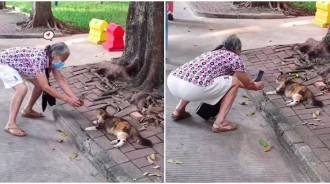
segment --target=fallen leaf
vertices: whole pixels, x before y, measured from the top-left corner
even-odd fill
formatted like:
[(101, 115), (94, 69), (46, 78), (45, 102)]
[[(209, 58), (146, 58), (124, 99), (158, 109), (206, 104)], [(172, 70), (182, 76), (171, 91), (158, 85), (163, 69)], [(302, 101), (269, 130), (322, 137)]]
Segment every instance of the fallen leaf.
[(321, 119), (313, 119), (316, 121), (321, 121)]
[(150, 156), (148, 156), (147, 159), (150, 164), (153, 164), (154, 163), (152, 159), (151, 160)]
[(61, 139), (56, 141), (59, 143), (62, 143), (64, 141)]
[(316, 111), (315, 114), (318, 116), (320, 116), (320, 111)]
[(143, 174), (145, 176), (149, 174), (149, 172), (147, 172)]
[(317, 124), (315, 123), (309, 123), (307, 124), (317, 126)]
[(150, 176), (155, 176), (160, 177), (162, 176), (158, 173), (151, 173), (147, 175)]
[(259, 142), (259, 144), (266, 148), (269, 146), (267, 142), (262, 139), (260, 139)]
[(155, 160), (156, 158), (155, 154), (151, 154), (150, 157), (152, 160)]
[(273, 147), (269, 146), (265, 148), (264, 151), (265, 152), (269, 152), (272, 148)]
[(62, 137), (67, 137), (68, 136), (67, 133), (61, 130), (57, 129), (58, 133), (59, 132)]
[(78, 156), (78, 154), (76, 153), (72, 153), (69, 158), (72, 160), (76, 159)]
[(183, 162), (171, 159), (170, 159), (166, 161), (169, 163), (176, 164), (182, 164)]
[(303, 123), (301, 124), (304, 125), (308, 124), (309, 123), (305, 122)]
[(241, 105), (246, 105), (248, 104), (244, 101), (238, 103)]
[(156, 169), (159, 169), (161, 167), (159, 166), (156, 166), (152, 168)]
[(255, 114), (255, 110), (254, 112), (247, 113), (246, 116), (251, 116)]
[(313, 118), (317, 118), (317, 116), (314, 112), (313, 114)]

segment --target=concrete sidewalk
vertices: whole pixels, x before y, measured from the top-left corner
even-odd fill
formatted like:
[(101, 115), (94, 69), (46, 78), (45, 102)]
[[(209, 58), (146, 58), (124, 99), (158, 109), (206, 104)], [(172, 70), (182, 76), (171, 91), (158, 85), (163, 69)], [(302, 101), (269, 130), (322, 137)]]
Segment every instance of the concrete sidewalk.
[(201, 1), (197, 1), (195, 2), (189, 2), (189, 4), (193, 12), (203, 17), (214, 18), (223, 18), (246, 19), (281, 19), (286, 18), (288, 17), (284, 15), (282, 11), (276, 11), (269, 8), (254, 7), (252, 8), (239, 8), (234, 5), (233, 2), (229, 1), (218, 2), (214, 1), (215, 2)]
[[(267, 123), (263, 116), (267, 115), (276, 118), (280, 113), (267, 114), (263, 111), (257, 111), (255, 116), (246, 116), (246, 114), (260, 107), (257, 103), (244, 106), (237, 104), (243, 100), (242, 95), (247, 92), (241, 90), (229, 115), (228, 119), (239, 123), (239, 130), (214, 135), (211, 131), (212, 122), (206, 122), (193, 113), (197, 107), (199, 103), (190, 103), (188, 109), (193, 114), (191, 118), (177, 122), (171, 120), (170, 116), (179, 100), (167, 92), (166, 114), (167, 146), (166, 151), (167, 159), (176, 159), (184, 162), (180, 165), (167, 164), (166, 174), (168, 182), (188, 181), (193, 182), (294, 182), (317, 181), (328, 181), (319, 174), (307, 176), (306, 170), (302, 169), (300, 161), (307, 161), (293, 158), (288, 147), (282, 147), (281, 139), (271, 127), (273, 123)], [(187, 3), (175, 1), (174, 10), (175, 21), (169, 23), (169, 44), (167, 52), (167, 61), (166, 69), (167, 73), (204, 52), (214, 49), (227, 35), (235, 33), (239, 36), (243, 44), (243, 50), (257, 48), (261, 48), (271, 45), (290, 44), (303, 42), (310, 37), (321, 39), (325, 34), (327, 30), (316, 27), (310, 23), (313, 17), (300, 17), (296, 18), (267, 20), (237, 19), (213, 19), (194, 16)], [(258, 142), (259, 139), (264, 139), (276, 148), (268, 153), (263, 152)], [(251, 65), (248, 70), (253, 69), (253, 76), (260, 67)], [(317, 166), (319, 171), (326, 168)], [(326, 176), (326, 169), (322, 176)], [(305, 158), (305, 154), (300, 158)]]
[[(97, 171), (85, 156), (73, 143), (72, 135), (68, 134), (68, 137), (62, 137), (56, 129), (64, 130), (55, 120), (52, 114), (48, 111), (44, 112), (45, 117), (40, 119), (33, 119), (18, 117), (18, 126), (27, 132), (27, 137), (15, 137), (3, 131), (3, 129), (8, 119), (10, 100), (14, 91), (11, 89), (4, 90), (2, 81), (0, 83), (0, 116), (1, 124), (0, 139), (2, 140), (0, 143), (1, 148), (0, 157), (0, 182), (32, 182), (106, 182), (106, 181), (101, 172)], [(69, 160), (72, 153), (77, 153), (78, 157), (74, 160)], [(36, 110), (41, 112), (41, 104), (36, 104)], [(62, 139), (62, 143), (57, 142)], [(27, 100), (22, 103), (25, 105)]]
[[(1, 24), (0, 31), (0, 39), (3, 38), (43, 38), (43, 34), (46, 30), (50, 30), (47, 28), (36, 28), (30, 29), (22, 28), (19, 26), (17, 26), (17, 23), (20, 22), (27, 20), (29, 18), (29, 14), (27, 13), (22, 13), (12, 8), (9, 8), (4, 10), (0, 10), (0, 20)], [(55, 37), (60, 37), (65, 36), (65, 35), (58, 31), (54, 31), (55, 35)]]

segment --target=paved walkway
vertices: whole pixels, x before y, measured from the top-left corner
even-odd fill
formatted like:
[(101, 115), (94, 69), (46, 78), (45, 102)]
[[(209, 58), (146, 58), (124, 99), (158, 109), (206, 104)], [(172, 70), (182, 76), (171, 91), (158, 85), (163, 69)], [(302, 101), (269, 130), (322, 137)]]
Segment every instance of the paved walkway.
[(272, 10), (269, 8), (262, 8), (258, 7), (248, 8), (238, 8), (232, 3), (234, 2), (219, 2), (198, 1), (194, 2), (189, 2), (189, 4), (193, 11), (199, 15), (204, 17), (215, 18), (226, 18), (247, 19), (273, 19), (286, 18), (282, 11), (278, 11)]
[[(1, 126), (0, 137), (1, 141), (0, 144), (1, 148), (0, 157), (0, 182), (6, 182), (4, 183), (15, 182), (15, 183), (22, 182), (106, 182), (106, 181), (101, 172), (97, 171), (86, 157), (73, 143), (72, 135), (68, 134), (68, 137), (62, 137), (57, 130), (58, 129), (63, 130), (63, 127), (56, 123), (51, 113), (47, 111), (44, 113), (46, 117), (41, 119), (33, 119), (18, 117), (18, 125), (27, 132), (27, 137), (15, 137), (3, 131), (3, 129), (8, 119), (10, 100), (14, 91), (11, 89), (4, 90), (2, 80), (0, 83), (0, 114)], [(73, 160), (69, 160), (72, 153), (77, 153), (78, 157)], [(35, 109), (41, 112), (41, 104), (37, 104)], [(27, 99), (22, 104), (24, 105), (27, 103)], [(57, 142), (62, 139), (62, 143)]]
[[(43, 38), (43, 34), (46, 30), (50, 30), (47, 28), (42, 28), (26, 29), (16, 25), (16, 23), (21, 22), (28, 19), (29, 15), (21, 13), (16, 11), (12, 9), (7, 9), (5, 10), (0, 10), (0, 20), (1, 24), (0, 31), (0, 38)], [(63, 34), (57, 31), (55, 31), (55, 36), (63, 36)]]
[[(167, 147), (166, 151), (167, 159), (175, 159), (184, 162), (179, 165), (167, 164), (167, 181), (214, 182), (231, 181), (242, 182), (287, 182), (326, 181), (327, 169), (319, 164), (312, 163), (309, 159), (319, 159), (310, 150), (305, 143), (299, 145), (293, 154), (283, 142), (277, 128), (271, 128), (283, 121), (279, 117), (280, 113), (274, 112), (270, 115), (263, 111), (257, 111), (254, 116), (245, 116), (250, 112), (260, 108), (260, 104), (256, 103), (245, 106), (238, 105), (246, 91), (240, 91), (238, 97), (228, 118), (239, 123), (239, 127), (237, 131), (220, 134), (211, 133), (211, 122), (204, 121), (197, 115), (193, 113), (199, 103), (191, 103), (188, 109), (193, 115), (192, 117), (175, 123), (169, 118), (178, 100), (168, 93), (166, 101), (166, 127)], [(268, 63), (265, 55), (269, 55), (278, 62), (282, 58), (287, 56), (286, 50), (276, 51), (265, 47), (272, 45), (288, 44), (304, 42), (307, 38), (312, 37), (316, 39), (321, 39), (327, 30), (319, 28), (309, 22), (314, 17), (300, 17), (296, 18), (267, 20), (237, 19), (212, 19), (193, 16), (192, 12), (188, 7), (188, 3), (175, 2), (174, 7), (175, 20), (169, 24), (169, 44), (167, 52), (166, 70), (168, 74), (171, 70), (204, 52), (211, 50), (217, 46), (225, 36), (235, 33), (241, 38), (244, 50), (257, 49), (244, 52), (244, 54), (259, 55), (254, 57), (260, 65), (253, 66), (251, 61), (248, 71), (255, 75), (257, 71), (262, 68), (261, 63)], [(264, 139), (276, 148), (267, 154), (263, 152), (258, 142), (259, 139)], [(301, 160), (306, 163), (314, 164), (313, 172), (304, 170)], [(269, 123), (264, 119), (265, 115), (274, 119), (277, 124)], [(324, 173), (315, 174), (315, 168)], [(255, 95), (247, 93), (255, 97), (264, 95), (260, 94)], [(269, 80), (274, 78), (265, 75)], [(265, 49), (267, 54), (261, 54)], [(231, 173), (241, 173), (238, 176)], [(309, 179), (304, 178), (308, 173)], [(296, 152), (300, 157), (295, 157)]]

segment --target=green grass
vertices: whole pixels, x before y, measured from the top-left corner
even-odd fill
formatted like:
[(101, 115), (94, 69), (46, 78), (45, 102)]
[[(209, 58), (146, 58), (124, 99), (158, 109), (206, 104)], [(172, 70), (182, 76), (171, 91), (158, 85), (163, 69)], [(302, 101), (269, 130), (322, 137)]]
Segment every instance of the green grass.
[(307, 10), (309, 12), (314, 12), (315, 14), (316, 10), (316, 2), (314, 1), (306, 1), (304, 2), (291, 2), (293, 5), (303, 10)]
[[(69, 25), (73, 28), (81, 31), (85, 31), (85, 32), (89, 30), (89, 23), (92, 18), (102, 19), (108, 22), (113, 22), (120, 25), (125, 29), (126, 25), (126, 21), (128, 9), (128, 2), (115, 2), (103, 1), (102, 5), (100, 1), (88, 2), (82, 2), (74, 1), (76, 2), (64, 1), (59, 1), (57, 6), (54, 5), (54, 1), (52, 1), (52, 11), (54, 16), (61, 21)], [(32, 2), (23, 2), (7, 1), (6, 4), (10, 6), (14, 6), (20, 8), (22, 12), (32, 13)]]

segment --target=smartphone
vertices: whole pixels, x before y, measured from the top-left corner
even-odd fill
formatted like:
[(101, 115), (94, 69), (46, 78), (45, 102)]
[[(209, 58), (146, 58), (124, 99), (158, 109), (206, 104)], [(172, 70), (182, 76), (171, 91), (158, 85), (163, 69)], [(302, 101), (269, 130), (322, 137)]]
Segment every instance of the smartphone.
[(263, 70), (259, 70), (259, 72), (257, 78), (256, 77), (255, 82), (257, 82), (261, 81), (262, 77), (263, 77), (264, 71)]

